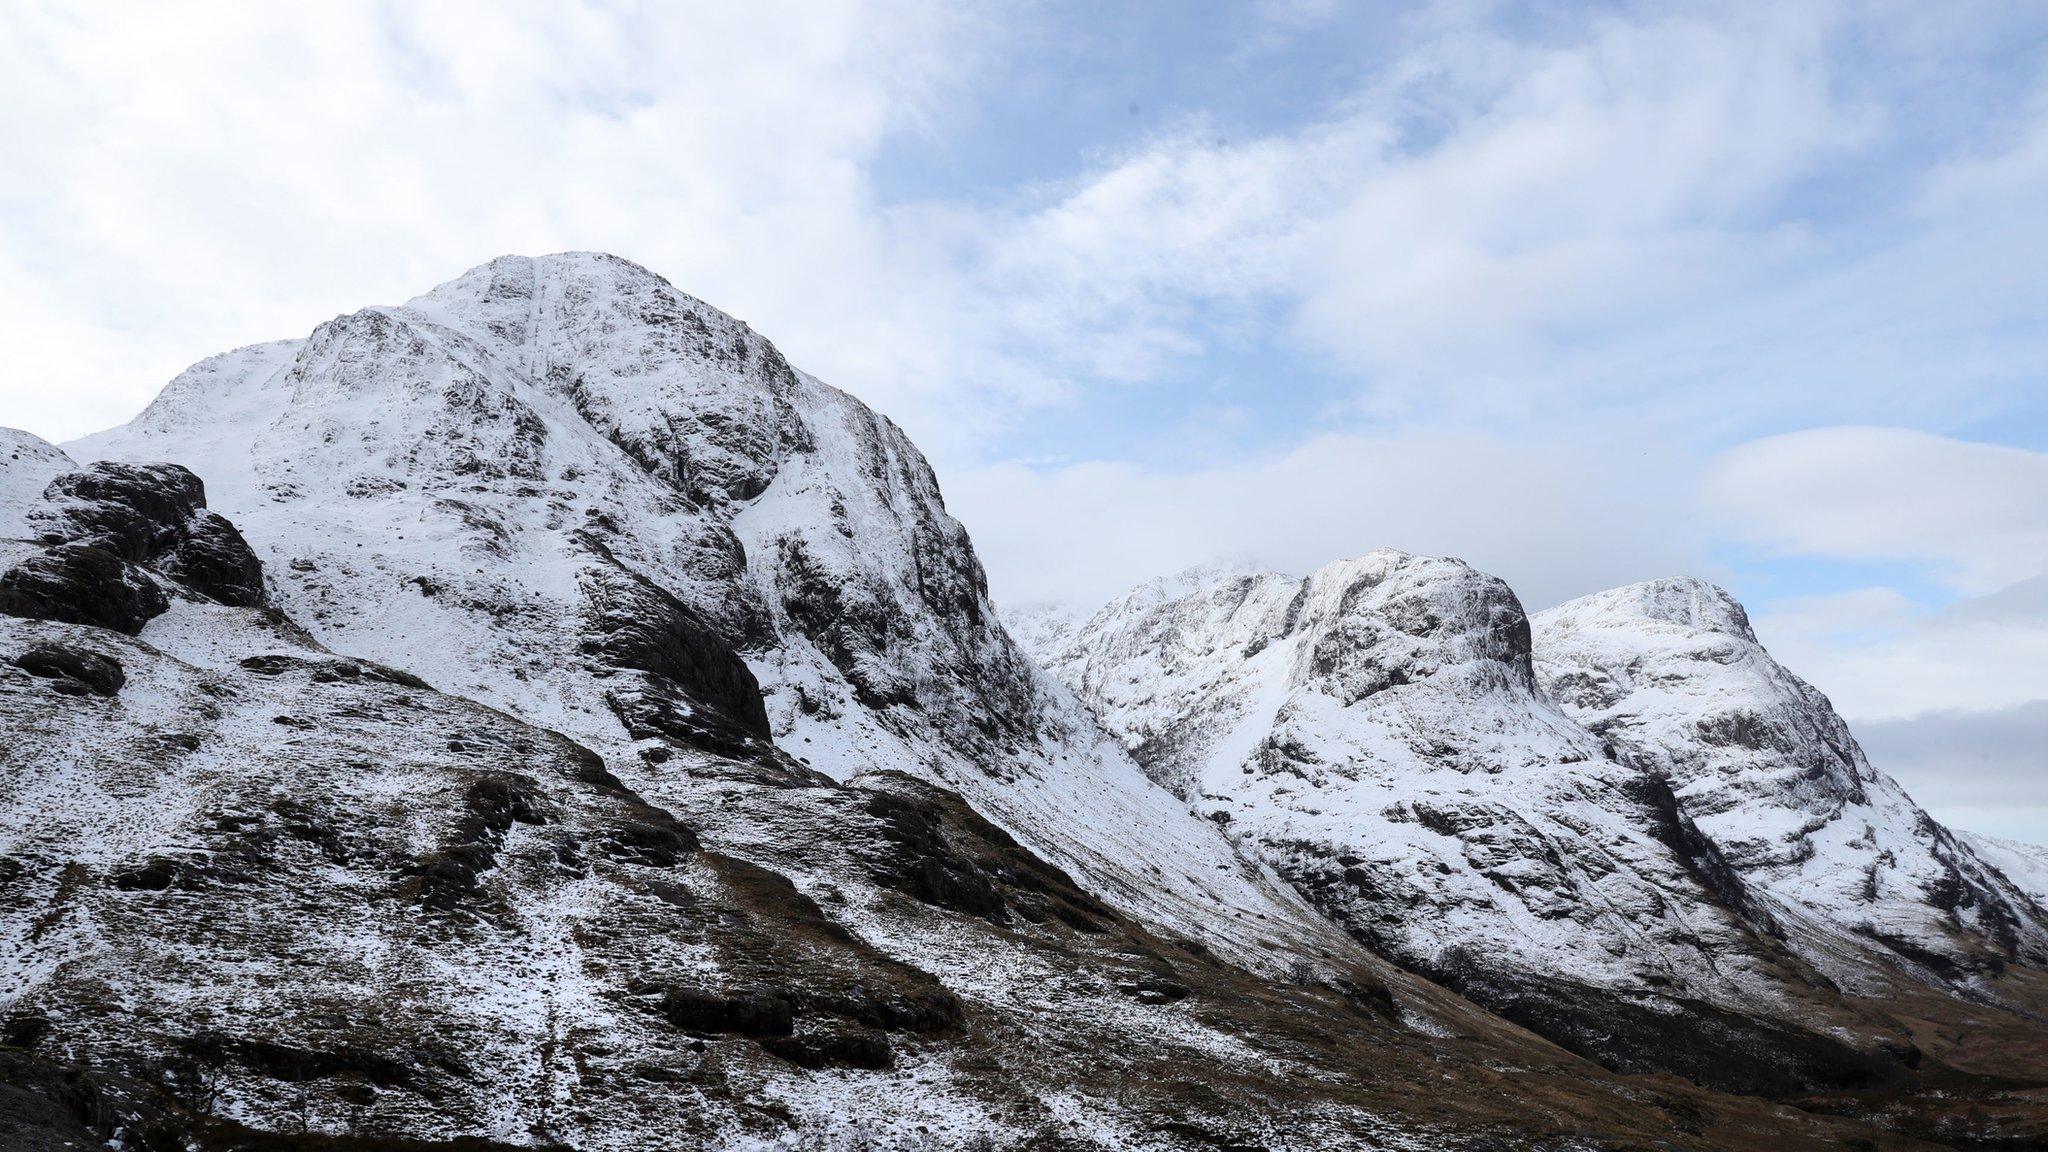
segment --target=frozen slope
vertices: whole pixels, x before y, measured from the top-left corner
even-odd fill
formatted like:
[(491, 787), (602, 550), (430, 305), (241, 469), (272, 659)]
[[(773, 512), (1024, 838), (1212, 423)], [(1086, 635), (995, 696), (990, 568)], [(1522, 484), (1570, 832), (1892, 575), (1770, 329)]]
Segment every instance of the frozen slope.
[(1824, 696), (1772, 659), (1757, 641), (1742, 607), (1724, 591), (1701, 580), (1669, 578), (1602, 592), (1541, 613), (1533, 621), (1537, 674), (1544, 687), (1573, 717), (1641, 759), (1670, 782), (1681, 807), (1752, 887), (1821, 939), (1805, 939), (1807, 953), (1840, 982), (1856, 983), (1855, 970), (1830, 961), (1841, 944), (1868, 940), (1938, 977), (1969, 982), (2015, 961), (2048, 961), (2048, 917), (2042, 906), (1917, 806), (1895, 782), (1874, 768)]
[(1322, 568), (1303, 581), (1275, 574), (1196, 573), (1146, 585), (1106, 607), (1044, 657), (1152, 773), (1247, 850), (1270, 862), (1351, 933), (1380, 951), (1576, 1048), (1629, 1068), (1665, 1067), (1728, 1083), (1776, 1084), (1880, 1073), (1897, 1031), (1861, 1018), (1779, 948), (1743, 886), (1674, 805), (1661, 781), (1563, 713), (1536, 689), (1524, 610), (1507, 586), (1458, 562), (1383, 551)]
[(400, 307), (370, 308), (325, 322), (305, 339), (246, 348), (194, 365), (131, 424), (72, 445), (79, 459), (165, 459), (205, 474), (212, 504), (236, 521), (264, 559), (276, 601), (333, 650), (388, 663), (595, 747), (651, 799), (692, 772), (693, 749), (720, 748), (786, 773), (800, 763), (839, 779), (875, 767), (901, 768), (950, 787), (1118, 906), (1244, 960), (1278, 968), (1294, 956), (1334, 956), (1348, 947), (1281, 885), (1240, 861), (1222, 837), (1148, 782), (1073, 700), (1023, 656), (993, 617), (972, 545), (944, 508), (930, 468), (895, 424), (794, 368), (761, 336), (626, 260), (592, 254), (500, 258)]

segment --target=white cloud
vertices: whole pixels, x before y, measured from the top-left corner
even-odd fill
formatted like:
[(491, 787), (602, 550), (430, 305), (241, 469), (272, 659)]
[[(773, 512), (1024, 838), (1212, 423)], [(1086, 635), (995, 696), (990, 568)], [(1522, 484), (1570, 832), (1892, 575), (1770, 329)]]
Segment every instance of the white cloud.
[[(1934, 353), (1882, 344), (1912, 317), (1994, 321), (2042, 277), (1995, 237), (1929, 243), (1843, 279), (1840, 252), (1785, 212), (1789, 190), (1887, 138), (1887, 105), (1844, 77), (1840, 51), (1977, 50), (1908, 10), (1774, 7), (1558, 16), (1510, 30), (1489, 7), (1445, 3), (1376, 22), (1386, 61), (1301, 123), (1230, 143), (1197, 111), (1129, 150), (970, 202), (880, 203), (872, 171), (886, 142), (969, 124), (1027, 14), (947, 5), (840, 2), (776, 8), (513, 5), (26, 8), (0, 52), (1, 147), (0, 334), (14, 353), (3, 387), (11, 419), (59, 437), (125, 416), (183, 364), (230, 344), (293, 334), (340, 310), (402, 298), (493, 254), (588, 246), (621, 251), (762, 328), (803, 365), (893, 413), (944, 461), (981, 459), (1014, 408), (1152, 380), (1223, 340), (1271, 340), (1361, 377), (1362, 412), (1507, 423), (1598, 398), (1663, 411), (1763, 409), (1812, 380), (1911, 397), (1902, 378)], [(2038, 134), (2016, 133), (1941, 164), (1911, 204), (1923, 231), (1980, 216), (1988, 197), (2029, 220), (2039, 212)], [(1271, 28), (1324, 28), (1336, 14), (1316, 3), (1268, 6)], [(2004, 251), (1998, 305), (1967, 284)], [(2010, 336), (1972, 376), (2012, 371)]]
[(2048, 699), (1999, 710), (1938, 712), (1904, 720), (1878, 721), (1858, 725), (1857, 736), (1874, 763), (1897, 778), (1921, 804), (1950, 826), (2038, 843), (2048, 843)]
[(941, 97), (973, 67), (981, 36), (951, 5), (847, 3), (673, 6), (624, 11), (586, 5), (48, 5), (16, 9), (0, 48), (0, 148), (11, 160), (0, 172), (0, 341), (11, 351), (4, 379), (9, 420), (58, 437), (127, 417), (184, 364), (231, 345), (301, 333), (337, 311), (402, 299), (495, 254), (582, 247), (620, 250), (779, 336), (803, 362), (855, 376), (886, 404), (929, 376), (899, 350), (928, 344), (882, 256), (865, 170), (884, 138), (943, 115)]
[(1759, 607), (1753, 617), (1760, 637), (1779, 659), (1827, 693), (1844, 715), (1853, 721), (1901, 719), (1934, 712), (1972, 712), (2010, 708), (2048, 698), (2048, 577), (2035, 577), (1988, 596), (1964, 600), (1935, 611), (1918, 610), (1896, 592), (1880, 589), (1776, 601)]
[(1954, 439), (1903, 429), (1849, 427), (1820, 429), (1772, 437), (1743, 445), (1727, 453), (1707, 485), (1707, 498), (1731, 532), (1781, 553), (1861, 560), (1919, 562), (1956, 588), (1980, 593), (2048, 570), (2048, 454)]
[[(1587, 325), (1604, 326), (1692, 296), (1786, 242), (1758, 216), (1789, 183), (1857, 140), (1863, 127), (1829, 90), (1822, 22), (1788, 9), (1765, 20), (1601, 22), (1582, 41), (1532, 48), (1507, 43), (1485, 29), (1461, 28), (1409, 61), (1417, 83), (1454, 94), (1451, 106), (1428, 109), (1449, 128), (1429, 146), (1391, 157), (1351, 192), (1314, 245), (1300, 321), (1302, 332), (1349, 364), (1438, 380), (1502, 371), (1550, 339)], [(1366, 117), (1396, 118), (1421, 96), (1412, 85), (1397, 85), (1366, 104)]]
[(1292, 339), (1343, 369), (1369, 374), (1372, 389), (1404, 408), (1422, 400), (1470, 401), (1465, 413), (1510, 401), (1526, 412), (1544, 402), (1531, 389), (1553, 344), (1592, 329), (1609, 329), (1769, 275), (1807, 246), (1802, 232), (1770, 222), (1768, 210), (1791, 183), (1869, 137), (1868, 115), (1834, 95), (1824, 52), (1829, 21), (1789, 10), (1757, 18), (1602, 21), (1557, 42), (1527, 44), (1463, 19), (1422, 20), (1408, 50), (1333, 115), (1280, 134), (1223, 144), (1206, 121), (1179, 126), (1013, 217), (978, 220), (961, 263), (1012, 337), (1033, 343), (1046, 363), (1113, 378), (1146, 378), (1172, 357), (1198, 350), (1216, 313), (1194, 307), (1283, 300)]

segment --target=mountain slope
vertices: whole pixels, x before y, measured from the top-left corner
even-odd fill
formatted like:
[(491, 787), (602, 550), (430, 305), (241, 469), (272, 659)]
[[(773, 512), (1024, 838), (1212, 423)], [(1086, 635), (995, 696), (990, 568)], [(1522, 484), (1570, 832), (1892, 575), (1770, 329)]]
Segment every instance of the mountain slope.
[(1573, 1047), (1621, 1067), (1674, 1069), (1727, 1084), (1766, 1089), (1897, 1076), (1909, 1046), (1902, 1030), (1858, 1014), (1776, 943), (1771, 922), (1655, 777), (1570, 719), (1536, 689), (1527, 619), (1506, 585), (1456, 562), (1383, 551), (1324, 567), (1302, 581), (1274, 574), (1200, 574), (1146, 586), (1109, 605), (1045, 658), (1157, 778), (1296, 883), (1312, 901), (1373, 948)]
[[(1608, 1077), (1425, 986), (1321, 988), (1268, 983), (1117, 915), (946, 793), (897, 773), (870, 773), (843, 784), (701, 749), (704, 771), (675, 791), (695, 828), (624, 787), (589, 749), (392, 668), (325, 650), (287, 615), (228, 588), (224, 599), (176, 549), (198, 535), (219, 555), (255, 561), (233, 525), (204, 507), (200, 480), (171, 464), (101, 465), (52, 475), (53, 455), (0, 461), (0, 488), (25, 509), (5, 541), (0, 583), (53, 551), (93, 549), (109, 563), (63, 574), (62, 592), (0, 613), (0, 1140), (10, 1146), (211, 1149), (794, 1147), (1191, 1149), (1224, 1146), (1455, 1148), (1670, 1145), (1685, 1148), (1830, 1148), (1849, 1138), (1904, 1149), (1867, 1125)], [(107, 587), (156, 591), (142, 619), (90, 620)], [(130, 559), (101, 547), (117, 538), (164, 544)]]
[(240, 525), (268, 565), (277, 602), (330, 648), (413, 669), (443, 687), (572, 736), (613, 759), (626, 782), (657, 801), (692, 770), (693, 748), (709, 745), (788, 771), (804, 765), (840, 779), (882, 763), (948, 786), (1116, 905), (1247, 962), (1276, 970), (1301, 957), (1340, 957), (1347, 943), (1146, 780), (1075, 704), (1020, 653), (995, 620), (970, 542), (944, 509), (929, 466), (894, 424), (787, 364), (769, 342), (642, 268), (611, 256), (569, 254), (495, 260), (401, 307), (367, 309), (324, 323), (309, 337), (216, 356), (184, 373), (132, 424), (72, 445), (78, 458), (175, 460), (207, 475), (212, 502)]
[[(1533, 618), (1537, 673), (1545, 689), (1585, 725), (1639, 757), (1671, 784), (1681, 806), (1749, 884), (1813, 932), (1875, 942), (1932, 976), (1975, 987), (2013, 961), (2048, 965), (2048, 909), (1983, 861), (1971, 847), (1928, 816), (1888, 777), (1874, 769), (1825, 697), (1773, 660), (1757, 641), (1742, 607), (1724, 591), (1703, 581), (1671, 578), (1589, 595)], [(1857, 967), (1832, 961), (1841, 941), (1812, 940), (1803, 949), (1838, 981), (1854, 986), (1861, 979)]]

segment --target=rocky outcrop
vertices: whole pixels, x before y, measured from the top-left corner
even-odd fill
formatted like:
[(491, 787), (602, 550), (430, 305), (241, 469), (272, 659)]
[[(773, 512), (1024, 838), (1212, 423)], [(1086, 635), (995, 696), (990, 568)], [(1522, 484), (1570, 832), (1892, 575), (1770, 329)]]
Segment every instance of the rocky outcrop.
[[(15, 459), (1, 476), (16, 523), (40, 547), (12, 549), (20, 557), (0, 575), (0, 614), (108, 628), (133, 635), (170, 606), (166, 589), (230, 604), (253, 606), (263, 603), (262, 566), (230, 522), (205, 508), (203, 486), (190, 471), (174, 465), (101, 464), (50, 473), (51, 466), (69, 461), (59, 452), (36, 453), (17, 443)], [(51, 477), (34, 499), (27, 492), (46, 474)]]
[(619, 564), (600, 541), (586, 536), (582, 541), (597, 559), (580, 573), (588, 626), (582, 650), (624, 673), (642, 673), (639, 685), (608, 690), (606, 700), (634, 739), (658, 739), (735, 754), (772, 749), (772, 735), (758, 682), (747, 664), (708, 621), (663, 588)]
[(0, 575), (0, 614), (102, 627), (134, 635), (170, 605), (164, 592), (152, 576), (113, 553), (91, 545), (60, 544), (23, 558)]
[(264, 603), (262, 564), (228, 520), (206, 508), (203, 483), (190, 470), (173, 464), (130, 464), (100, 462), (56, 477), (43, 494), (46, 506), (30, 514), (29, 521), (43, 544), (100, 548), (134, 564), (155, 568), (189, 589), (228, 605), (253, 606)]
[(117, 694), (125, 682), (125, 674), (118, 660), (87, 648), (56, 642), (43, 642), (33, 645), (14, 660), (15, 665), (31, 674), (51, 681), (56, 690), (72, 695), (88, 693), (111, 697)]

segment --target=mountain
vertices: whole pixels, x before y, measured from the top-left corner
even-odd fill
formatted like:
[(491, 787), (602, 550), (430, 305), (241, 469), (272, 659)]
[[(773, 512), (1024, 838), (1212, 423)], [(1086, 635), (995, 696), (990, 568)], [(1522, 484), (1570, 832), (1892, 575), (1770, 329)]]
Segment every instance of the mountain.
[(1910, 1044), (1902, 1031), (1857, 1018), (1771, 937), (1740, 880), (1677, 807), (1661, 781), (1567, 716), (1536, 688), (1527, 617), (1507, 585), (1457, 562), (1383, 551), (1323, 567), (1302, 581), (1275, 574), (1197, 574), (1145, 586), (1105, 608), (1047, 658), (1156, 778), (1293, 881), (1309, 899), (1373, 949), (1613, 1067), (1673, 1069), (1751, 1091), (1895, 1076)]
[(1533, 618), (1536, 668), (1543, 689), (1592, 731), (1628, 751), (1671, 785), (1680, 805), (1750, 888), (1768, 901), (1802, 953), (1846, 987), (1867, 983), (1864, 942), (1873, 942), (1925, 975), (1988, 996), (2008, 963), (2048, 966), (2048, 907), (1918, 807), (1894, 781), (1874, 769), (1827, 698), (1772, 659), (1758, 642), (1742, 607), (1724, 591), (1703, 581), (1671, 578), (1610, 590), (1553, 608)]
[(206, 477), (212, 504), (240, 525), (268, 566), (276, 601), (326, 646), (415, 671), (436, 685), (564, 733), (620, 763), (620, 777), (658, 803), (697, 770), (694, 746), (751, 755), (759, 772), (848, 776), (884, 764), (948, 787), (1113, 903), (1160, 927), (1273, 969), (1340, 956), (1346, 945), (1273, 878), (1245, 866), (1221, 838), (1148, 783), (1088, 714), (1019, 651), (994, 618), (980, 565), (922, 456), (893, 423), (788, 364), (770, 342), (639, 266), (607, 255), (496, 259), (400, 307), (367, 308), (320, 325), (307, 339), (247, 347), (185, 371), (131, 424), (69, 446), (80, 459), (173, 460)]
[[(1826, 702), (1762, 655), (1726, 596), (1683, 602), (1735, 632), (1666, 646), (1664, 624), (1591, 606), (1679, 602), (1624, 589), (1529, 619), (1508, 586), (1459, 562), (1382, 550), (1296, 578), (1273, 573), (1199, 570), (1143, 584), (1078, 625), (1048, 616), (1035, 630), (1040, 658), (1087, 702), (1146, 770), (1376, 951), (1613, 1068), (1669, 1070), (1738, 1090), (1780, 1093), (1885, 1083), (1909, 1097), (1947, 1076), (2042, 1075), (2040, 907), (1869, 767)], [(1583, 649), (1612, 655), (1610, 679), (1643, 692), (1604, 691), (1613, 714), (1588, 712)], [(1758, 828), (1810, 839), (1807, 845), (1759, 846)], [(1741, 792), (1717, 794), (1680, 761)]]
[(1960, 836), (1978, 859), (1997, 869), (2015, 886), (2025, 893), (2038, 905), (2048, 907), (2048, 847), (1963, 832)]

